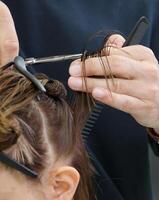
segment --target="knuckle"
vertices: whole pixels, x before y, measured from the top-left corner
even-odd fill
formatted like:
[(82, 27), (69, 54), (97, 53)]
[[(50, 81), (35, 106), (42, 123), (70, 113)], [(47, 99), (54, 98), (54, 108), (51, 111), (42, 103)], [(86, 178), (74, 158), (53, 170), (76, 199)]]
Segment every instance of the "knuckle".
[(96, 73), (96, 63), (94, 59), (92, 58), (88, 59), (85, 61), (85, 69), (87, 74), (91, 75), (95, 75)]
[(156, 65), (152, 64), (151, 65), (149, 64), (145, 64), (146, 66), (145, 67), (145, 71), (149, 78), (153, 80), (159, 80), (159, 69)]
[(142, 52), (142, 53), (145, 57), (145, 59), (150, 60), (152, 61), (150, 62), (157, 64), (158, 62), (153, 51), (151, 51), (153, 50), (145, 46), (139, 45), (137, 45), (140, 49)]
[(122, 104), (121, 106), (121, 110), (128, 112), (131, 108), (130, 107), (130, 102), (126, 99), (125, 99)]
[(137, 45), (137, 47), (139, 47), (144, 53), (154, 55), (153, 51), (149, 48), (145, 46), (141, 45)]
[(122, 91), (122, 87), (120, 82), (117, 78), (116, 80), (115, 78), (114, 83), (112, 83), (113, 85), (113, 92), (118, 92)]
[(159, 89), (158, 85), (156, 85), (152, 87), (153, 86), (151, 86), (149, 95), (152, 100), (153, 98), (153, 102), (154, 101), (159, 98)]
[(116, 67), (122, 65), (124, 60), (125, 59), (121, 56), (117, 55), (112, 55), (109, 60), (110, 60), (110, 64)]
[(86, 61), (85, 65), (87, 74), (92, 75), (104, 75), (105, 71), (107, 68), (108, 63), (104, 61), (103, 60), (102, 56), (101, 58), (91, 58), (87, 60)]
[(154, 56), (154, 55), (153, 51), (149, 48), (148, 47), (144, 47), (144, 49), (146, 53)]

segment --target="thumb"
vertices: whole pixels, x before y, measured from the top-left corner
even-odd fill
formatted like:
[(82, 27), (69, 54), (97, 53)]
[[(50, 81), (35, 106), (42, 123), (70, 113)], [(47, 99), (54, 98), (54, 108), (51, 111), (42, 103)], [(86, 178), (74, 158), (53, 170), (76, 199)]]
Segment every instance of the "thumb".
[(5, 4), (0, 1), (0, 66), (2, 66), (8, 62), (13, 60), (16, 55), (17, 57), (19, 50), (19, 45), (17, 36), (13, 20), (10, 12), (8, 8)]
[(122, 47), (125, 41), (124, 37), (118, 34), (115, 34), (111, 35), (108, 39), (106, 43), (106, 45), (109, 45), (114, 46), (120, 48)]

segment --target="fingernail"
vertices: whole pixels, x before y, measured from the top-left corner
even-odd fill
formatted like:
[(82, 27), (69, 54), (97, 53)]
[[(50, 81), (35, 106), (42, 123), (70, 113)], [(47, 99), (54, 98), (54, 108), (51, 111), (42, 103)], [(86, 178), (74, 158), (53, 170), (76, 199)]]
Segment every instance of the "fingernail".
[(80, 76), (81, 74), (81, 66), (79, 61), (77, 62), (73, 62), (70, 67), (69, 72), (71, 76)]
[(95, 98), (100, 99), (106, 96), (107, 93), (105, 89), (99, 88), (95, 88), (92, 93), (92, 94)]
[(114, 43), (107, 43), (106, 46), (111, 47), (115, 47), (118, 46)]
[(82, 87), (82, 80), (80, 78), (76, 78), (72, 77), (69, 79), (69, 86), (70, 84), (71, 88), (76, 89), (81, 89)]

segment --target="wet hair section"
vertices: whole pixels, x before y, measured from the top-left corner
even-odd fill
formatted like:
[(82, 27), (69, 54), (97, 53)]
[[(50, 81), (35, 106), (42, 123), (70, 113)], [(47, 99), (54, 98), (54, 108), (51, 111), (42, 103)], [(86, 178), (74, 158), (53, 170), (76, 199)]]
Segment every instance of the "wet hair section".
[[(55, 162), (61, 159), (70, 159), (70, 165), (76, 168), (80, 174), (80, 182), (74, 197), (75, 200), (84, 199), (82, 200), (94, 199), (91, 195), (92, 181), (91, 183), (92, 172), (90, 162), (83, 143), (81, 132), (88, 109), (83, 108), (82, 115), (77, 108), (72, 105), (69, 105), (67, 101), (67, 92), (62, 83), (57, 80), (49, 79), (46, 75), (42, 74), (36, 75), (36, 77), (44, 86), (46, 90), (46, 93), (39, 91), (30, 80), (27, 79), (24, 75), (13, 69), (0, 70), (0, 147), (0, 151), (2, 155), (6, 155), (9, 160), (9, 166), (12, 166), (23, 173), (24, 168), (29, 169), (38, 174), (39, 178), (42, 176), (44, 170), (46, 169)], [(10, 161), (16, 161), (11, 164)], [(23, 166), (23, 170), (19, 169)], [(15, 166), (16, 163), (20, 165)]]
[[(59, 159), (69, 159), (71, 165), (77, 169), (80, 175), (80, 181), (76, 192), (74, 196), (74, 200), (92, 200), (96, 198), (92, 188), (93, 169), (90, 163), (89, 157), (86, 151), (82, 134), (82, 130), (89, 115), (93, 107), (96, 103), (90, 94), (77, 92), (72, 102), (67, 103), (67, 92), (62, 83), (57, 80), (49, 79), (46, 75), (42, 74), (36, 75), (36, 79), (43, 85), (47, 92), (40, 91), (30, 79), (15, 69), (8, 69), (8, 64), (7, 67), (0, 70), (0, 133), (0, 151), (6, 155), (13, 161), (20, 165), (13, 168), (23, 167), (23, 170), (18, 170), (23, 172), (24, 168), (32, 170), (33, 173), (37, 173), (40, 179), (44, 170)], [(107, 85), (107, 79), (112, 78), (108, 60), (104, 56), (108, 57), (111, 46), (104, 46), (105, 39), (104, 37), (103, 46), (98, 52), (90, 52), (86, 49), (83, 54), (82, 61), (82, 68), (84, 77), (86, 77), (86, 60), (91, 57), (98, 57), (105, 75), (106, 83)], [(87, 90), (87, 79), (83, 78), (83, 84)], [(109, 70), (110, 74), (109, 78), (105, 70)]]
[[(75, 167), (78, 171), (80, 175), (80, 181), (76, 192), (74, 196), (74, 200), (95, 200), (96, 198), (92, 188), (92, 174), (93, 170), (87, 153), (85, 149), (83, 138), (81, 133), (86, 121), (89, 122), (89, 116), (93, 108), (96, 103), (90, 94), (88, 94), (86, 71), (86, 59), (96, 57), (99, 61), (104, 75), (106, 86), (109, 90), (111, 95), (111, 91), (108, 82), (109, 78), (114, 84), (115, 78), (112, 74), (108, 57), (110, 55), (112, 46), (105, 43), (114, 32), (104, 33), (101, 31), (91, 38), (90, 38), (89, 42), (94, 40), (94, 38), (100, 38), (100, 45), (98, 49), (88, 48), (87, 44), (85, 45), (82, 58), (83, 85), (86, 89), (86, 93), (76, 92), (75, 97), (71, 103), (67, 103), (67, 93), (65, 88), (62, 83), (57, 80), (50, 79), (45, 75), (41, 74), (34, 77), (38, 86), (32, 80), (31, 75), (22, 71), (17, 68), (12, 69), (8, 68), (16, 62), (7, 63), (4, 67), (0, 68), (0, 150), (2, 157), (6, 155), (8, 159), (8, 163), (14, 161), (8, 165), (17, 169), (22, 167), (23, 169), (18, 171), (24, 172), (24, 167), (28, 171), (29, 169), (41, 176), (42, 176), (44, 170), (59, 159), (65, 159), (69, 158), (71, 166)], [(142, 18), (135, 27), (127, 41), (124, 45), (131, 44), (140, 40), (147, 26), (147, 22), (145, 23)], [(21, 64), (25, 63), (22, 59), (19, 66), (19, 62), (16, 64), (21, 68)], [(39, 83), (43, 86), (41, 91), (39, 87)], [(141, 22), (143, 27), (138, 26)], [(92, 78), (102, 78), (96, 76)], [(90, 119), (94, 120), (94, 116)], [(139, 30), (140, 34), (136, 31)], [(23, 64), (23, 70), (25, 67)], [(95, 44), (96, 42), (91, 43)]]

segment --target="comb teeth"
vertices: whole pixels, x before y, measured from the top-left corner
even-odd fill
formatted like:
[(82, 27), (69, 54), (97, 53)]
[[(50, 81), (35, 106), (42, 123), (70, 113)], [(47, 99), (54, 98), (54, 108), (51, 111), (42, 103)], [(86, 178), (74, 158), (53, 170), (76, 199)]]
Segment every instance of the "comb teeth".
[(103, 108), (103, 104), (98, 102), (97, 102), (92, 109), (92, 111), (91, 111), (89, 116), (82, 131), (82, 135), (84, 139), (86, 139), (92, 131), (93, 128), (95, 124), (98, 119), (100, 114), (101, 114)]
[[(132, 31), (129, 35), (127, 40), (126, 41), (123, 46), (125, 46), (137, 44), (140, 42), (149, 25), (149, 23), (146, 17), (141, 17), (135, 26)], [(103, 107), (104, 104), (97, 102), (94, 106), (90, 114), (82, 131), (83, 137), (83, 138), (87, 138), (90, 133), (91, 133), (92, 129), (94, 126), (102, 111)]]

